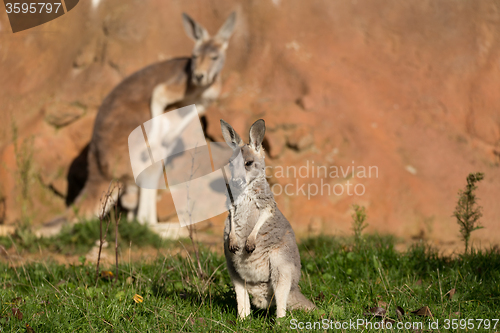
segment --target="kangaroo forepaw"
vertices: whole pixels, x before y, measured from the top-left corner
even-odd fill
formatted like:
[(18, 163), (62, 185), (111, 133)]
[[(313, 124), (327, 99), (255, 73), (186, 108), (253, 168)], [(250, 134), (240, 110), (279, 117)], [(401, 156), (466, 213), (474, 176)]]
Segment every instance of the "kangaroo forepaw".
[(234, 254), (240, 249), (236, 240), (235, 236), (233, 236), (230, 234), (229, 238), (228, 247), (230, 252)]
[(230, 252), (234, 254), (238, 251), (239, 251), (239, 247), (238, 245), (234, 245), (230, 244), (229, 247)]
[(246, 242), (245, 247), (245, 249), (247, 253), (251, 253), (255, 250), (256, 246), (255, 242), (255, 238), (249, 237)]

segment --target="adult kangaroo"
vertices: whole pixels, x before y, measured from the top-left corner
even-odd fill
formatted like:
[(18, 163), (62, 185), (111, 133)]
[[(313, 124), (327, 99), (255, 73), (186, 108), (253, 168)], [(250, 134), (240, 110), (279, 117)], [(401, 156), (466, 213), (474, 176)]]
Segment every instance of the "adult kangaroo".
[[(75, 201), (76, 209), (70, 209), (69, 213), (76, 211), (80, 217), (88, 218), (98, 215), (110, 207), (101, 207), (100, 198), (107, 189), (112, 179), (117, 179), (123, 183), (125, 190), (121, 197), (121, 205), (134, 214), (141, 223), (157, 224), (156, 203), (156, 189), (138, 189), (135, 184), (129, 159), (128, 146), (128, 135), (136, 128), (151, 118), (162, 114), (166, 108), (178, 108), (195, 103), (200, 114), (220, 95), (221, 83), (220, 73), (224, 65), (228, 43), (236, 22), (236, 14), (233, 12), (215, 35), (210, 37), (208, 31), (186, 14), (182, 16), (184, 28), (187, 34), (195, 43), (192, 55), (153, 64), (131, 75), (121, 82), (104, 100), (96, 117), (88, 155), (88, 178), (82, 191)], [(113, 200), (117, 199), (118, 193), (113, 193)]]

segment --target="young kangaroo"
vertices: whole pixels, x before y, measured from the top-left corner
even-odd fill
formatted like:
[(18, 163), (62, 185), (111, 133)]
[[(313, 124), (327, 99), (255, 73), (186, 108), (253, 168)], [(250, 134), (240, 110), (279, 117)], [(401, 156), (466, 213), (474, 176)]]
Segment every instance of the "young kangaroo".
[(157, 223), (156, 206), (156, 189), (141, 189), (137, 199), (137, 188), (134, 182), (127, 146), (128, 135), (136, 128), (151, 118), (162, 114), (166, 108), (178, 108), (195, 103), (199, 112), (203, 113), (206, 107), (218, 97), (221, 86), (220, 73), (224, 65), (227, 46), (235, 25), (236, 15), (233, 11), (215, 36), (211, 37), (205, 28), (200, 25), (187, 15), (183, 13), (183, 24), (188, 36), (194, 40), (195, 44), (191, 57), (178, 58), (151, 65), (131, 75), (118, 85), (103, 101), (96, 118), (88, 155), (88, 178), (82, 192), (76, 200), (75, 205), (79, 214), (85, 217), (94, 216), (103, 211), (98, 200), (108, 187), (111, 179), (118, 179), (125, 184), (125, 194), (121, 197), (122, 207), (134, 212), (138, 203), (137, 217), (140, 222), (153, 224)]
[(233, 156), (230, 162), (231, 178), (229, 182), (230, 188), (236, 187), (235, 183), (244, 186), (236, 197), (233, 189), (228, 217), (225, 222), (224, 239), (224, 250), (230, 276), (235, 288), (239, 317), (244, 318), (250, 314), (250, 303), (249, 294), (253, 296), (252, 301), (257, 308), (266, 308), (272, 300), (277, 305), (277, 318), (284, 317), (287, 309), (297, 309), (312, 310), (316, 306), (304, 296), (299, 289), (298, 284), (301, 274), (300, 256), (293, 231), (288, 221), (277, 207), (274, 197), (267, 182), (265, 172), (265, 155), (262, 147), (265, 131), (265, 123), (262, 119), (257, 121), (251, 126), (249, 134), (249, 144), (245, 144), (240, 137), (229, 124), (221, 120), (222, 133), (226, 142), (233, 150)]

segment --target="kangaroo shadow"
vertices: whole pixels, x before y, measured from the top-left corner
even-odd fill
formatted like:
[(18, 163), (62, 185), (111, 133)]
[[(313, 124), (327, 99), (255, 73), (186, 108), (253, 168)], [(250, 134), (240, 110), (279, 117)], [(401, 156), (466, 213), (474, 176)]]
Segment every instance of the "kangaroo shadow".
[(71, 163), (69, 167), (68, 174), (66, 177), (68, 184), (66, 199), (66, 206), (70, 206), (75, 200), (83, 189), (87, 181), (88, 175), (88, 166), (87, 157), (89, 153), (89, 148), (90, 144), (87, 144), (78, 155)]
[[(212, 309), (222, 313), (233, 313), (236, 318), (238, 314), (237, 309), (236, 295), (233, 288), (223, 291), (216, 287), (209, 295), (205, 294), (201, 296), (196, 290), (188, 290), (184, 289), (180, 290), (176, 290), (168, 287), (169, 283), (164, 281), (154, 280), (153, 282), (152, 289), (153, 295), (159, 298), (177, 299), (182, 302), (186, 302), (192, 304), (200, 304), (207, 301), (206, 298), (210, 299), (209, 303)], [(276, 315), (276, 310), (274, 305), (267, 309), (258, 309), (251, 303), (251, 312), (250, 316), (254, 318), (268, 318), (270, 324), (274, 324)]]

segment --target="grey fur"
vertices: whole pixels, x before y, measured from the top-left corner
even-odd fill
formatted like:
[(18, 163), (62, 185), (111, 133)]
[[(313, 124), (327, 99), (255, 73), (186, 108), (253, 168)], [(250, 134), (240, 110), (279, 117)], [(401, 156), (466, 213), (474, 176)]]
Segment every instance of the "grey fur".
[(275, 200), (265, 176), (265, 156), (261, 145), (265, 131), (265, 124), (263, 120), (258, 120), (252, 127), (250, 134), (251, 145), (237, 144), (239, 137), (230, 125), (221, 120), (221, 125), (224, 136), (228, 144), (236, 150), (240, 149), (245, 163), (246, 181), (244, 190), (230, 207), (230, 212), (225, 222), (224, 239), (224, 250), (229, 273), (237, 294), (238, 314), (242, 319), (250, 313), (249, 293), (252, 297), (252, 303), (259, 308), (267, 308), (272, 301), (277, 307), (277, 317), (284, 317), (287, 309), (292, 310), (297, 309), (312, 310), (316, 306), (301, 293), (298, 284), (301, 274), (301, 266), (300, 257), (294, 233), (289, 223), (277, 206)]

